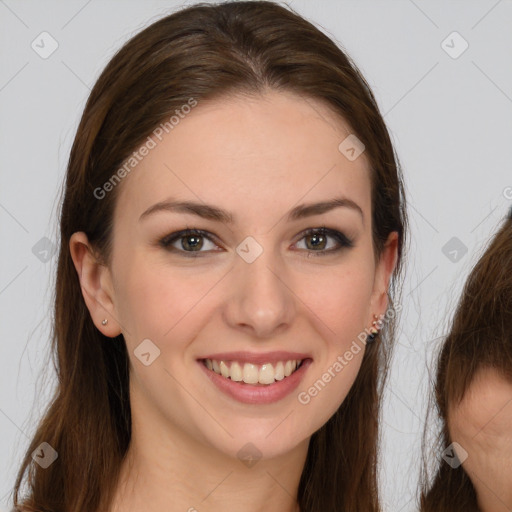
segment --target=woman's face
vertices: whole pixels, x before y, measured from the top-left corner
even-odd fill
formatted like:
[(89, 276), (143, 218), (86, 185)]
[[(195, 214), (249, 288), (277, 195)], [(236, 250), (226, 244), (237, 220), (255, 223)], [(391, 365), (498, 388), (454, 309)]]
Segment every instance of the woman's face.
[[(111, 267), (102, 269), (101, 294), (87, 303), (97, 327), (110, 337), (123, 333), (130, 359), (132, 414), (139, 427), (153, 432), (156, 437), (167, 436), (203, 444), (232, 457), (242, 457), (243, 450), (270, 457), (285, 453), (310, 437), (335, 413), (355, 380), (364, 355), (363, 330), (371, 327), (374, 316), (385, 313), (389, 278), (396, 261), (396, 236), (391, 236), (381, 259), (376, 265), (372, 243), (370, 174), (364, 152), (355, 159), (348, 140), (339, 148), (351, 131), (322, 104), (287, 93), (272, 92), (257, 98), (234, 98), (199, 104), (160, 140), (121, 182), (114, 217)], [(206, 358), (231, 371), (234, 381), (207, 368)], [(287, 378), (282, 374), (294, 367), (288, 360), (304, 360), (303, 366)], [(172, 238), (168, 235), (193, 228), (205, 233)], [(338, 207), (303, 208), (339, 199)], [(171, 208), (171, 202), (197, 203), (195, 208)], [(254, 385), (235, 381), (241, 377), (250, 382), (259, 379), (273, 384)], [(307, 229), (329, 228), (326, 234), (304, 234)], [(108, 326), (100, 325), (103, 318), (109, 318)]]

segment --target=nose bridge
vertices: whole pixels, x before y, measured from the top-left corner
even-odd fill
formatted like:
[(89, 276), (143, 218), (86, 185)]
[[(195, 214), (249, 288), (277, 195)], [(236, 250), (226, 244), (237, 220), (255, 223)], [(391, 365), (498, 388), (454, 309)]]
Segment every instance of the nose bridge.
[(293, 301), (293, 296), (286, 284), (286, 272), (278, 251), (271, 246), (271, 236), (257, 238), (249, 236), (238, 245), (236, 251), (239, 257), (235, 259), (235, 268), (232, 274), (232, 292), (227, 313), (227, 320), (234, 327), (250, 327), (257, 336), (270, 336), (277, 329), (291, 323), (294, 310)]

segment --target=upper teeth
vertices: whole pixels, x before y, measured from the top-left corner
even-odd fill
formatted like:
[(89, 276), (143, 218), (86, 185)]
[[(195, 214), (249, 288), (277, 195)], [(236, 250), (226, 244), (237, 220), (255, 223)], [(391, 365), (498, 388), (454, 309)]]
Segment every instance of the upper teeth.
[(242, 381), (248, 384), (271, 384), (284, 378), (292, 374), (300, 364), (302, 360), (290, 360), (283, 362), (279, 362), (275, 364), (267, 363), (260, 365), (249, 363), (239, 363), (234, 361), (230, 364), (224, 361), (219, 361), (208, 359), (203, 360), (207, 368), (226, 378), (230, 378), (234, 381)]

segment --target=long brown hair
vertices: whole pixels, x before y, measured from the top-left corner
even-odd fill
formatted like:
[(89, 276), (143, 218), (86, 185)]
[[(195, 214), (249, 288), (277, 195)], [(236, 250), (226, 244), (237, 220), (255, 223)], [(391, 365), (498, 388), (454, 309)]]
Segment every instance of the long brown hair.
[[(109, 62), (91, 91), (71, 149), (60, 219), (60, 249), (57, 272), (52, 349), (58, 374), (58, 387), (26, 453), (14, 488), (14, 503), (18, 506), (19, 490), (27, 469), (29, 492), (24, 498), (24, 508), (57, 512), (87, 512), (109, 510), (121, 465), (131, 437), (128, 356), (122, 334), (113, 340), (105, 337), (94, 325), (82, 297), (78, 277), (69, 253), (69, 239), (74, 232), (84, 231), (108, 265), (111, 247), (112, 216), (120, 184), (99, 201), (93, 192), (106, 183), (156, 127), (192, 98), (199, 102), (239, 93), (257, 95), (269, 90), (296, 92), (303, 98), (323, 101), (348, 124), (365, 146), (365, 154), (371, 166), (373, 243), (378, 258), (391, 231), (399, 233), (398, 260), (388, 291), (391, 306), (399, 290), (407, 222), (401, 170), (386, 127), (369, 86), (349, 57), (325, 34), (290, 9), (268, 1), (245, 1), (214, 4), (199, 3), (160, 19), (129, 40)], [(393, 339), (395, 322), (388, 320), (375, 343), (367, 348), (359, 375), (343, 404), (325, 425), (312, 436), (297, 498), (302, 512), (337, 511), (380, 511), (376, 471), (380, 401)], [(32, 462), (31, 452), (46, 441), (58, 452), (58, 459), (45, 470)]]
[[(449, 331), (438, 357), (434, 401), (441, 424), (441, 431), (433, 450), (437, 455), (436, 473), (430, 478), (431, 469), (429, 465), (432, 458), (425, 452), (422, 475), (421, 512), (479, 512), (475, 489), (462, 465), (453, 468), (439, 457), (452, 442), (448, 427), (448, 412), (460, 403), (478, 371), (484, 368), (492, 368), (512, 382), (512, 208), (487, 248), (471, 272), (465, 284)], [(424, 446), (424, 450), (432, 452), (432, 447)]]

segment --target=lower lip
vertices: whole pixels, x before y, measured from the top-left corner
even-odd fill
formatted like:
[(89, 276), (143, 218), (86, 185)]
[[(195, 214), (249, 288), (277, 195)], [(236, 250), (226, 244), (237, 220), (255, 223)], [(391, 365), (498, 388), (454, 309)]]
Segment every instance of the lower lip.
[(199, 365), (215, 385), (223, 392), (232, 398), (240, 402), (248, 404), (267, 404), (277, 402), (292, 393), (299, 385), (312, 361), (311, 359), (306, 359), (299, 368), (288, 377), (269, 385), (264, 385), (258, 386), (235, 381), (224, 377), (207, 368), (202, 361), (198, 361)]

